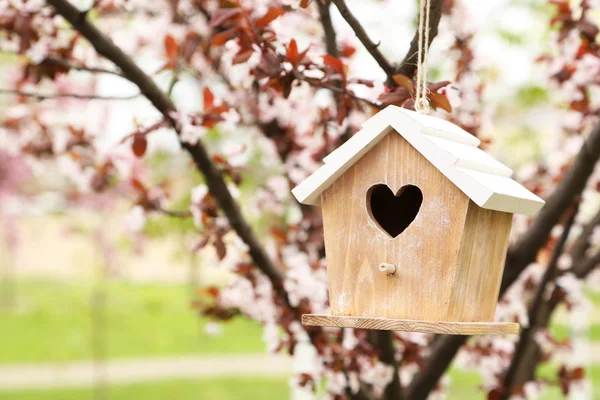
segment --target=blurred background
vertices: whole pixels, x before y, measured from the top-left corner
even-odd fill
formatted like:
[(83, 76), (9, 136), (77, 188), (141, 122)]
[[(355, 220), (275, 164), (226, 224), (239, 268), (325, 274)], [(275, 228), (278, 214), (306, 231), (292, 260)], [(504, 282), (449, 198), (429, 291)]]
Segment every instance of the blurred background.
[[(245, 248), (211, 200), (204, 179), (182, 151), (178, 137), (134, 84), (114, 73), (97, 73), (43, 63), (58, 54), (78, 63), (114, 71), (112, 64), (95, 54), (83, 38), (68, 50), (40, 37), (72, 29), (64, 20), (56, 22), (43, 1), (0, 0), (0, 381), (0, 399), (200, 399), (204, 400), (337, 398), (333, 375), (315, 366), (315, 348), (306, 337), (293, 338), (297, 329), (265, 315), (275, 306), (240, 283), (240, 276), (254, 283), (243, 267)], [(311, 247), (281, 245), (293, 227), (301, 233), (308, 218), (292, 198), (289, 189), (314, 170), (347, 130), (355, 132), (372, 111), (353, 105), (344, 124), (337, 124), (340, 110), (323, 123), (324, 109), (336, 110), (332, 93), (297, 84), (289, 97), (257, 97), (255, 106), (263, 109), (260, 117), (250, 118), (251, 101), (241, 97), (256, 86), (254, 70), (259, 61), (231, 62), (240, 45), (231, 36), (218, 56), (225, 65), (209, 73), (208, 56), (171, 65), (169, 40), (179, 43), (176, 53), (184, 53), (184, 37), (215, 37), (208, 16), (194, 10), (240, 6), (262, 16), (275, 1), (193, 1), (157, 2), (104, 0), (71, 2), (82, 10), (92, 7), (87, 16), (112, 38), (173, 99), (190, 142), (202, 140), (226, 175), (233, 195), (264, 245), (295, 281), (285, 288), (299, 298), (309, 297), (311, 309), (327, 310), (326, 279), (319, 254)], [(590, 1), (494, 0), (449, 1), (430, 55), (430, 81), (452, 81), (443, 90), (454, 112), (436, 111), (434, 115), (449, 118), (482, 139), (484, 149), (515, 170), (516, 178), (545, 198), (561, 179), (597, 120), (595, 90), (600, 70), (598, 59), (582, 61), (573, 54), (582, 51), (579, 34), (563, 33), (554, 23), (567, 6), (569, 17), (591, 24), (600, 24), (600, 4)], [(600, 276), (596, 272), (565, 290), (573, 297), (557, 306), (540, 341), (551, 348), (535, 370), (534, 383), (515, 398), (600, 399)], [(432, 395), (450, 399), (492, 399), (498, 371), (507, 367), (516, 338), (490, 344), (481, 339), (468, 343)], [(416, 28), (417, 1), (350, 0), (346, 2), (386, 58), (402, 61)], [(330, 6), (331, 18), (348, 76), (374, 81), (373, 85), (354, 85), (353, 93), (374, 102), (386, 90), (386, 75), (356, 37), (336, 7)], [(270, 25), (286, 48), (292, 39), (315, 61), (325, 52), (316, 2), (301, 10), (299, 1), (283, 1), (284, 14)], [(526, 323), (527, 305), (563, 226), (555, 226), (549, 242), (521, 279), (518, 293), (509, 293), (497, 319)], [(422, 367), (432, 336), (415, 334), (395, 337), (401, 352), (414, 343), (419, 349), (413, 361), (405, 358), (405, 383)], [(595, 182), (598, 171), (583, 192), (574, 235), (582, 233), (599, 210), (600, 199)], [(213, 99), (239, 105), (236, 116), (223, 116), (216, 127), (198, 124), (193, 118)], [(573, 66), (583, 77), (556, 79), (569, 56), (586, 65)], [(461, 73), (456, 37), (469, 47), (468, 67)], [(514, 241), (532, 222), (517, 218), (513, 230)], [(275, 121), (286, 129), (280, 138), (266, 134)], [(589, 231), (591, 251), (600, 243), (598, 227)], [(45, 28), (36, 20), (38, 14), (54, 20), (54, 28)], [(360, 378), (376, 387), (378, 380), (360, 375), (376, 365), (358, 368)], [(281, 146), (288, 146), (293, 157), (281, 160)], [(596, 42), (588, 40), (587, 49), (597, 57)], [(26, 23), (36, 34), (23, 40)], [(579, 89), (590, 95), (575, 104)], [(328, 132), (308, 136), (322, 124)], [(180, 22), (170, 14), (174, 8), (183, 16)], [(292, 144), (285, 140), (291, 130), (296, 136)], [(89, 98), (75, 98), (68, 93), (83, 93)], [(562, 257), (562, 266), (569, 269), (569, 260)]]

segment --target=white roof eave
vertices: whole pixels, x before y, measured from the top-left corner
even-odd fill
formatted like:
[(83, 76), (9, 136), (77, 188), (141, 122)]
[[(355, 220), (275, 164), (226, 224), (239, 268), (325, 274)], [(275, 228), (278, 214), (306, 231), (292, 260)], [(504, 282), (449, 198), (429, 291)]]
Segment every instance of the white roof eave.
[(534, 215), (544, 206), (544, 201), (510, 178), (512, 171), (508, 168), (478, 148), (480, 141), (457, 126), (447, 121), (413, 112), (393, 106), (389, 106), (362, 124), (364, 128), (324, 159), (325, 163), (322, 167), (291, 191), (300, 203), (319, 206), (320, 194), (328, 187), (393, 129), (401, 135), (418, 151), (473, 201), (482, 208), (518, 214)]

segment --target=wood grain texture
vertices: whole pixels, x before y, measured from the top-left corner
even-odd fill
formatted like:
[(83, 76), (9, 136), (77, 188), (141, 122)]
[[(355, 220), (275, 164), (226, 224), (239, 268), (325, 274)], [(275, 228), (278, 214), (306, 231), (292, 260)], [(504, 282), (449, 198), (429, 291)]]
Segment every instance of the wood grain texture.
[(509, 237), (512, 221), (512, 214), (489, 210), (481, 208), (471, 201), (469, 205), (458, 258), (457, 265), (448, 312), (449, 319), (456, 321), (476, 321), (485, 322), (493, 320), (497, 303), (507, 250)]
[[(448, 314), (462, 235), (470, 199), (401, 136), (392, 131), (322, 193), (322, 201), (331, 310), (334, 316), (380, 317), (412, 320), (451, 321)], [(366, 194), (371, 186), (380, 183), (386, 184), (395, 192), (407, 184), (417, 185), (423, 193), (423, 202), (416, 218), (401, 235), (394, 239), (380, 229), (367, 213)], [(392, 277), (377, 270), (381, 263), (395, 264), (397, 271)]]
[(302, 316), (302, 324), (308, 326), (316, 326), (369, 329), (427, 333), (457, 335), (489, 335), (518, 334), (520, 328), (518, 323), (459, 322), (435, 321), (422, 321), (382, 318), (350, 317), (306, 314)]

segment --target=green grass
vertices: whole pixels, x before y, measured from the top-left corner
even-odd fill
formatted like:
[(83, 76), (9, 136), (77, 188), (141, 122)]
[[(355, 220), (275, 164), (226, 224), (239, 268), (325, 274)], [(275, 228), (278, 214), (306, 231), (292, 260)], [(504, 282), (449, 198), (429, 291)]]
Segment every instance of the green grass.
[[(281, 400), (288, 399), (290, 390), (286, 379), (248, 378), (222, 378), (218, 379), (192, 381), (188, 380), (145, 383), (129, 385), (120, 385), (109, 387), (107, 393), (107, 400), (124, 400), (133, 399), (156, 400), (170, 399), (179, 400), (195, 399), (208, 400), (257, 399), (266, 400)], [(94, 391), (90, 388), (82, 389), (62, 389), (7, 391), (0, 391), (0, 399), (9, 400), (94, 400)], [(479, 388), (481, 380), (477, 373), (452, 370), (451, 375), (451, 383), (448, 393), (448, 400), (485, 400), (486, 396)], [(600, 393), (600, 367), (596, 366), (589, 370), (593, 383), (595, 394)], [(540, 400), (557, 400), (565, 398), (558, 388), (551, 388)], [(545, 368), (542, 375), (552, 378), (553, 372)]]
[[(114, 282), (105, 285), (106, 312), (104, 325), (107, 354), (108, 358), (119, 358), (170, 355), (263, 352), (263, 347), (261, 326), (241, 317), (223, 325), (223, 334), (216, 336), (208, 336), (203, 328), (208, 321), (197, 316), (191, 306), (191, 292), (187, 286), (176, 286), (138, 285)], [(17, 283), (17, 307), (10, 311), (0, 311), (0, 364), (42, 362), (56, 362), (91, 358), (94, 340), (91, 308), (93, 288), (90, 284), (43, 281), (24, 281)]]
[[(486, 394), (480, 390), (481, 378), (477, 372), (468, 372), (454, 369), (450, 372), (451, 382), (448, 392), (448, 400), (461, 400), (465, 399), (474, 400), (486, 400)], [(593, 392), (596, 396), (600, 393), (600, 366), (593, 366), (585, 371), (592, 380)], [(566, 399), (558, 387), (551, 387), (539, 400), (553, 400)], [(538, 370), (538, 375), (551, 380), (556, 380), (556, 367), (545, 365)]]
[[(245, 378), (228, 378), (205, 381), (177, 381), (159, 382), (109, 387), (107, 393), (106, 400), (128, 400), (132, 399), (155, 400), (233, 400), (244, 399), (283, 400), (288, 399), (290, 391), (287, 381), (283, 379)], [(26, 390), (18, 392), (0, 392), (0, 398), (7, 400), (88, 400), (95, 399), (94, 392), (91, 388), (79, 389)]]
[[(550, 331), (555, 338), (559, 340), (565, 339), (572, 336), (572, 332), (571, 328), (565, 325), (561, 324), (553, 324), (550, 329)], [(600, 324), (591, 324), (587, 330), (588, 334), (586, 335), (590, 340), (595, 341), (600, 341)]]
[[(586, 293), (588, 298), (594, 306), (595, 310), (591, 315), (590, 325), (584, 331), (589, 339), (593, 341), (600, 341), (600, 323), (598, 310), (600, 307), (600, 293), (593, 292), (588, 290)], [(569, 326), (569, 321), (565, 321), (564, 313), (555, 313), (553, 320), (550, 326), (550, 331), (556, 339), (561, 340), (572, 336), (572, 330)]]

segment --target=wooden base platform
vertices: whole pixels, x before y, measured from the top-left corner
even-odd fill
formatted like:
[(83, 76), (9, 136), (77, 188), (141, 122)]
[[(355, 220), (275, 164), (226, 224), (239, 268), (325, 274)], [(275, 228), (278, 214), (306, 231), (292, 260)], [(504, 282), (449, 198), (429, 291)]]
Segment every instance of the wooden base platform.
[(389, 330), (411, 332), (430, 333), (456, 335), (485, 335), (518, 334), (520, 329), (519, 323), (469, 322), (450, 322), (410, 320), (364, 317), (334, 316), (326, 315), (306, 314), (302, 316), (302, 324), (308, 326), (342, 327), (347, 328), (369, 329), (378, 330)]

